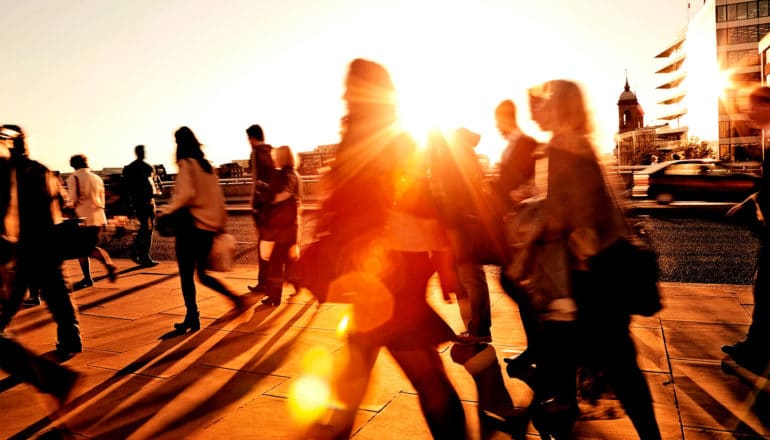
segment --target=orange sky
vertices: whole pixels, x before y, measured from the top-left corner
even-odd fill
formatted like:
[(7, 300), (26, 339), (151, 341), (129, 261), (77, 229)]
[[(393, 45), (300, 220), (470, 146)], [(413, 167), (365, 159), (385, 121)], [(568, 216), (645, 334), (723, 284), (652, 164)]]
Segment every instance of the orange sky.
[[(173, 132), (179, 125), (189, 125), (205, 145), (208, 157), (216, 164), (249, 157), (244, 128), (253, 123), (261, 123), (271, 144), (290, 144), (297, 152), (337, 141), (343, 77), (347, 63), (357, 56), (381, 62), (391, 71), (403, 105), (414, 126), (436, 123), (447, 128), (462, 125), (483, 134), (479, 149), (496, 159), (503, 144), (494, 128), (493, 111), (498, 101), (509, 97), (522, 104), (526, 87), (556, 77), (576, 79), (584, 85), (595, 113), (600, 147), (609, 152), (617, 122), (617, 99), (623, 87), (625, 70), (648, 115), (654, 114), (654, 57), (688, 22), (687, 2), (678, 0), (548, 0), (416, 1), (333, 0), (325, 1), (295, 0), (269, 1), (137, 0), (132, 2), (29, 0), (5, 7), (0, 17), (0, 51), (4, 60), (0, 76), (4, 98), (0, 103), (0, 122), (21, 124), (28, 133), (31, 155), (54, 169), (69, 171), (68, 158), (74, 153), (86, 153), (94, 169), (122, 166), (133, 159), (133, 145), (146, 144), (150, 163), (163, 163), (173, 171)], [(520, 125), (537, 135), (522, 105)]]

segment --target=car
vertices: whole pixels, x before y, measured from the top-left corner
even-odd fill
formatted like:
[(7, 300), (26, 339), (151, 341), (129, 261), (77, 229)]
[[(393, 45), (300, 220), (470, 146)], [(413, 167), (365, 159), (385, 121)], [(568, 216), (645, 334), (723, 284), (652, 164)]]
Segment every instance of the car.
[(757, 190), (757, 185), (760, 178), (757, 173), (734, 166), (731, 162), (720, 161), (712, 159), (687, 159), (662, 162), (634, 172), (631, 194), (633, 198), (644, 198), (656, 200), (660, 205), (679, 201), (739, 202)]

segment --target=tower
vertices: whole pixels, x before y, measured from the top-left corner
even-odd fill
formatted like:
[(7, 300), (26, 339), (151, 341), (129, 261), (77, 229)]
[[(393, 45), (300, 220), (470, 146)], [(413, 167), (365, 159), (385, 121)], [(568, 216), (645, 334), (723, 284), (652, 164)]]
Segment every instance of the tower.
[(622, 133), (635, 130), (643, 127), (644, 123), (643, 112), (635, 94), (631, 92), (627, 76), (626, 78), (624, 90), (620, 95), (617, 105), (618, 105), (619, 124), (618, 133)]

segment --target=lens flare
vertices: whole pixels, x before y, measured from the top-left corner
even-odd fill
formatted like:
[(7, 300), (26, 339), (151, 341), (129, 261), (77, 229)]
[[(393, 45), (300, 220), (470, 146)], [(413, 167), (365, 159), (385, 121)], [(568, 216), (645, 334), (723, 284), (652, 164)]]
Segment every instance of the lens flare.
[(301, 424), (308, 424), (318, 419), (328, 407), (331, 394), (329, 386), (327, 382), (319, 376), (312, 375), (308, 375), (299, 378), (290, 385), (288, 402), (290, 413), (294, 420)]
[(336, 331), (337, 336), (341, 338), (345, 336), (349, 330), (350, 324), (350, 314), (344, 314), (341, 319), (337, 326)]

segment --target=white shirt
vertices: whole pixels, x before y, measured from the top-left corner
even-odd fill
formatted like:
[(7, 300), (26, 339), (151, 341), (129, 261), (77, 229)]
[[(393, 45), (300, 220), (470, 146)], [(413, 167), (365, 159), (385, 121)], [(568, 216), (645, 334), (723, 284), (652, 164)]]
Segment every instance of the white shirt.
[(105, 204), (105, 193), (103, 181), (99, 176), (91, 172), (90, 168), (80, 168), (67, 178), (67, 183), (68, 195), (70, 203), (74, 206), (76, 215), (84, 220), (85, 226), (102, 226), (106, 224)]

